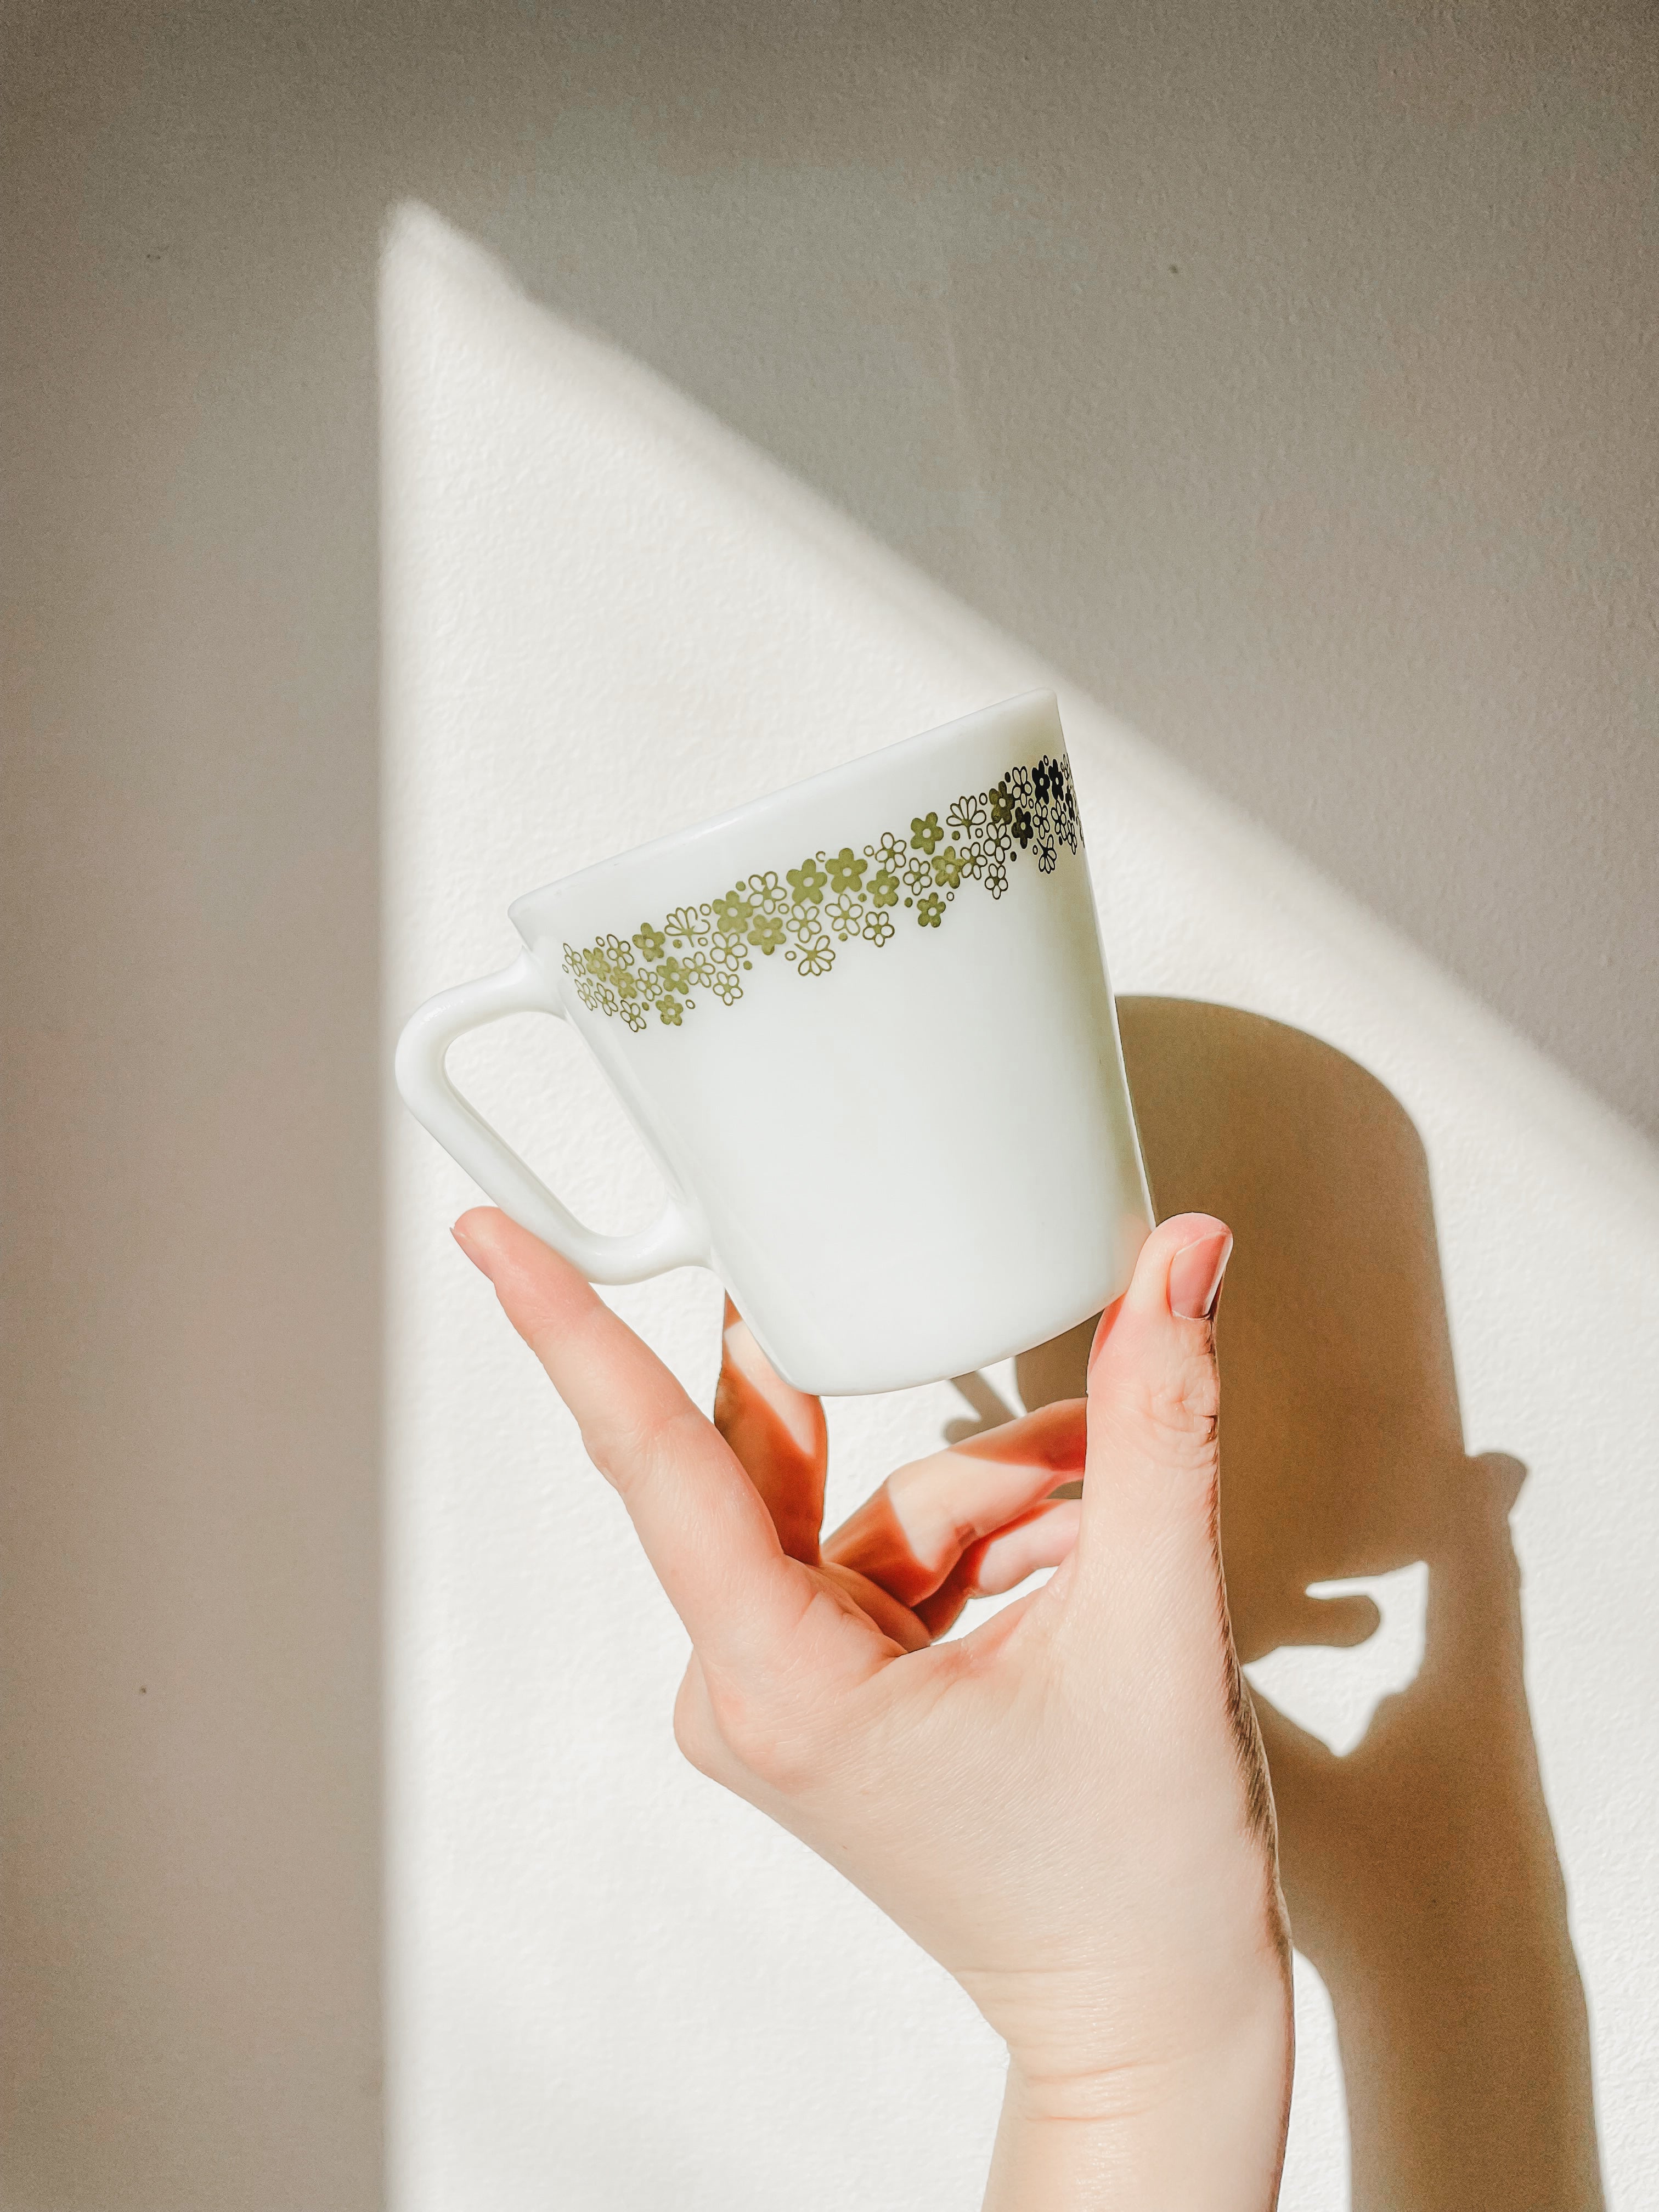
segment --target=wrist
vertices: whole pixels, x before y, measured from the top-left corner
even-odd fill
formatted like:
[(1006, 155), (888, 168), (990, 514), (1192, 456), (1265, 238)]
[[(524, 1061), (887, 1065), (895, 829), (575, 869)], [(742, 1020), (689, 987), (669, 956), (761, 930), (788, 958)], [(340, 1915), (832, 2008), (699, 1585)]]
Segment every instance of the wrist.
[(984, 2212), (1270, 2212), (1276, 2201), (1288, 2115), (1293, 2053), (1289, 1991), (1281, 1984), (1208, 2041), (1168, 2057), (1078, 2071), (1012, 2054)]

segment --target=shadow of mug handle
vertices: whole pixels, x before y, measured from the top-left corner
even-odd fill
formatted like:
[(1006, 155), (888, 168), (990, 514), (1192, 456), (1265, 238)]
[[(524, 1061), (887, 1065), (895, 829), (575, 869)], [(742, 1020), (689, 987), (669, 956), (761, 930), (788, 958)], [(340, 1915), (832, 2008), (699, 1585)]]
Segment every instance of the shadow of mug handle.
[(562, 1255), (591, 1282), (611, 1285), (637, 1282), (681, 1266), (712, 1264), (702, 1224), (672, 1199), (650, 1224), (628, 1235), (609, 1235), (589, 1229), (575, 1218), (455, 1087), (445, 1066), (448, 1050), (463, 1034), (513, 1013), (538, 1011), (568, 1021), (568, 1013), (533, 953), (527, 950), (508, 966), (485, 977), (447, 989), (424, 1003), (406, 1024), (397, 1045), (393, 1072), (399, 1093), (416, 1118), (494, 1201), (518, 1222)]

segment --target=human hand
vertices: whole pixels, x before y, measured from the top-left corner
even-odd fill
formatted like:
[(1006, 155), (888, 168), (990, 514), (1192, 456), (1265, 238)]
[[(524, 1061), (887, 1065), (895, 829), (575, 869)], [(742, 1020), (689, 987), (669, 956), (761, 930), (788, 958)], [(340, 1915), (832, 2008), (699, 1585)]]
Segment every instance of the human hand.
[[(1009, 2086), (987, 2208), (1159, 2207), (1266, 2212), (1276, 2197), (1291, 2071), (1288, 1955), (1264, 1762), (1232, 1647), (1217, 1542), (1217, 1378), (1210, 1314), (1231, 1239), (1210, 1216), (1180, 1216), (1153, 1231), (1127, 1293), (1102, 1317), (1084, 1401), (1051, 1407), (896, 1472), (833, 1537), (819, 1538), (827, 1445), (821, 1407), (780, 1381), (730, 1310), (714, 1423), (573, 1268), (497, 1212), (466, 1214), (455, 1231), (575, 1416), (591, 1457), (617, 1489), (693, 1646), (674, 1716), (678, 1741), (696, 1765), (788, 1827), (860, 1887), (956, 1977), (1010, 2048)], [(1044, 1565), (1053, 1577), (958, 1641), (935, 1642), (969, 1595), (1003, 1593)], [(1081, 1473), (1081, 1500), (1053, 1501), (1055, 1486)]]

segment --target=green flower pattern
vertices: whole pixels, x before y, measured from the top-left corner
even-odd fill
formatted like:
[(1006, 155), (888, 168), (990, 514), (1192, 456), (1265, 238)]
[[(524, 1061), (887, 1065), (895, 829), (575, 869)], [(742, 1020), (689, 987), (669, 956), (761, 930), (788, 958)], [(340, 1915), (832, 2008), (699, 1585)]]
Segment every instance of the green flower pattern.
[(908, 836), (889, 831), (865, 847), (808, 855), (792, 869), (756, 872), (708, 902), (672, 910), (658, 924), (644, 921), (629, 939), (605, 934), (583, 949), (565, 944), (562, 963), (582, 1004), (594, 1013), (619, 1018), (634, 1031), (646, 1029), (653, 1012), (662, 1024), (678, 1028), (704, 991), (729, 1006), (739, 1000), (756, 957), (779, 953), (802, 975), (823, 975), (836, 964), (836, 948), (857, 939), (879, 948), (890, 941), (904, 910), (924, 929), (939, 929), (958, 890), (975, 881), (1000, 900), (1007, 886), (1009, 868), (1024, 852), (1032, 852), (1040, 872), (1053, 872), (1060, 848), (1077, 854), (1083, 840), (1069, 762), (1063, 756), (1010, 769), (990, 790), (958, 797), (940, 817), (933, 811), (912, 819)]

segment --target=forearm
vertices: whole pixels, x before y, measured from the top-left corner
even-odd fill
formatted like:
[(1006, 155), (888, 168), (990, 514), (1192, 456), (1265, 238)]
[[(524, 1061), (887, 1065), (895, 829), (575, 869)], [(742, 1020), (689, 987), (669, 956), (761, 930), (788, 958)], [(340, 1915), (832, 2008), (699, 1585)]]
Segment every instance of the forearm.
[(1276, 2202), (1288, 2114), (1292, 2054), (1288, 2005), (1267, 2003), (1256, 2019), (1204, 2054), (1172, 2069), (1052, 2084), (1032, 2081), (1012, 2062), (983, 2212), (1271, 2212)]

